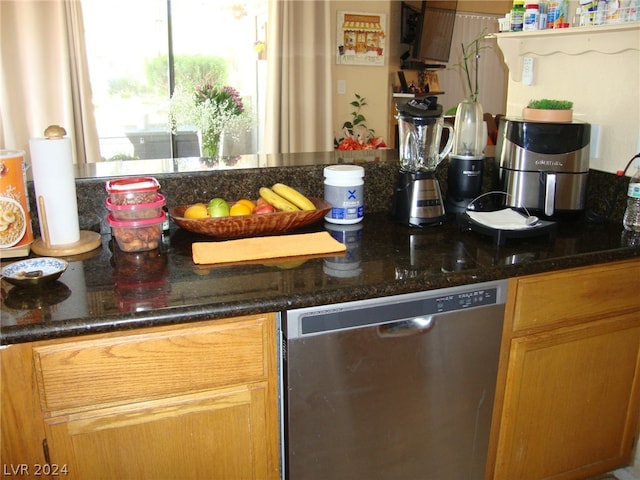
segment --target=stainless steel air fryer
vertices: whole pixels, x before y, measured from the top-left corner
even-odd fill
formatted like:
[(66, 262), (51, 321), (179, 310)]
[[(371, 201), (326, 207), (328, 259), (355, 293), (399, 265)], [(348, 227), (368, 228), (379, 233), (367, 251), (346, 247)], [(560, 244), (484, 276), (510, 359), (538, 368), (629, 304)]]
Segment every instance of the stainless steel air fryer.
[(536, 122), (505, 118), (500, 122), (496, 150), (496, 158), (500, 164), (500, 179), (502, 190), (507, 193), (506, 197), (507, 207), (525, 207), (539, 215), (550, 217), (564, 213), (576, 213), (584, 211), (589, 165), (590, 124), (575, 122), (567, 123), (558, 123)]

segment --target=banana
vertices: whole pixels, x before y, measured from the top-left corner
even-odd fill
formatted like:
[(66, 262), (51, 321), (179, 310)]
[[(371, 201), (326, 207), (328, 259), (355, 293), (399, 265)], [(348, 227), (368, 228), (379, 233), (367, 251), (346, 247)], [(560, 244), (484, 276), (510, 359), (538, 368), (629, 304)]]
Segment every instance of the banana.
[(301, 210), (296, 206), (276, 193), (268, 187), (261, 187), (259, 191), (260, 196), (267, 202), (277, 209), (282, 211), (289, 212), (295, 212)]
[(277, 183), (272, 186), (272, 190), (277, 194), (284, 198), (298, 207), (302, 210), (309, 211), (316, 210), (315, 205), (305, 196), (293, 188), (281, 183)]

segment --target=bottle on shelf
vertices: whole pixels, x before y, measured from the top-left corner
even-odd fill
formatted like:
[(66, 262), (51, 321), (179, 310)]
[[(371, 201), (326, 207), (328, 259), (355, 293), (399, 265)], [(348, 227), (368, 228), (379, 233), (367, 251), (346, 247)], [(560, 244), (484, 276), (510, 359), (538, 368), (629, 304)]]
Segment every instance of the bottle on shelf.
[(627, 195), (627, 204), (623, 219), (623, 225), (625, 229), (629, 231), (640, 232), (640, 163), (636, 163), (636, 172), (630, 180)]
[(547, 28), (547, 0), (538, 0), (538, 30), (542, 30)]
[(594, 25), (595, 19), (595, 14), (598, 2), (595, 0), (580, 0), (580, 5), (579, 9), (580, 13), (577, 19), (577, 26), (590, 26)]
[(523, 24), (523, 30), (526, 31), (538, 30), (538, 21), (539, 9), (538, 4), (530, 3), (526, 4)]
[(512, 8), (510, 14), (510, 32), (519, 32), (523, 31), (525, 9), (523, 0), (514, 0)]
[(596, 12), (594, 21), (594, 25), (601, 25), (605, 24), (606, 20), (607, 10), (608, 4), (607, 0), (598, 0), (596, 7)]
[(547, 22), (547, 28), (566, 28), (568, 25), (567, 15), (568, 1), (566, 0), (551, 0), (548, 5)]

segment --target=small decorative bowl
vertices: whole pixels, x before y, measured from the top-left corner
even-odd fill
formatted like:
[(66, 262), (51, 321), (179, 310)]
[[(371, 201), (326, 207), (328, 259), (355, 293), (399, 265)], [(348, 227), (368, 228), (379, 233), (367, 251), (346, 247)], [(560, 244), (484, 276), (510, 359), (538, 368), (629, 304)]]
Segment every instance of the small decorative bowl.
[(12, 263), (2, 268), (2, 277), (12, 284), (18, 286), (41, 286), (57, 280), (64, 272), (68, 266), (68, 262), (64, 260), (51, 257), (39, 257), (35, 258), (27, 259)]

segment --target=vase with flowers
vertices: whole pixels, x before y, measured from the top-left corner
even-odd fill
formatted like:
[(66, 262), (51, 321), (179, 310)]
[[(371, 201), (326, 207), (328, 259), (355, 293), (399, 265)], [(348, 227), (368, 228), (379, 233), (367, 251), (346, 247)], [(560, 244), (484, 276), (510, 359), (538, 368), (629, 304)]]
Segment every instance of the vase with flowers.
[(462, 70), (464, 81), (467, 91), (467, 95), (455, 109), (454, 142), (452, 149), (453, 155), (460, 155), (477, 157), (482, 155), (486, 142), (486, 135), (484, 131), (483, 112), (482, 106), (478, 101), (479, 92), (478, 67), (481, 49), (490, 48), (485, 45), (481, 46), (480, 42), (485, 35), (484, 31), (467, 45), (461, 44), (462, 60), (458, 65)]
[(479, 90), (478, 77), (478, 66), (480, 55), (480, 41), (484, 34), (482, 34), (466, 46), (462, 43), (462, 61), (459, 65), (462, 69), (468, 94), (457, 107), (455, 113), (453, 143), (449, 157), (448, 174), (448, 184), (446, 206), (449, 212), (460, 213), (465, 211), (469, 202), (479, 195), (481, 191), (484, 166), (484, 150), (487, 143), (487, 130), (484, 122), (482, 105), (478, 101)]
[(198, 129), (202, 157), (209, 158), (217, 158), (221, 151), (221, 143), (225, 132), (237, 132), (250, 127), (250, 119), (246, 113), (242, 99), (236, 89), (230, 86), (218, 86), (208, 81), (196, 86), (191, 93), (178, 88), (172, 97), (169, 117), (172, 131), (176, 132), (178, 125), (192, 125)]

